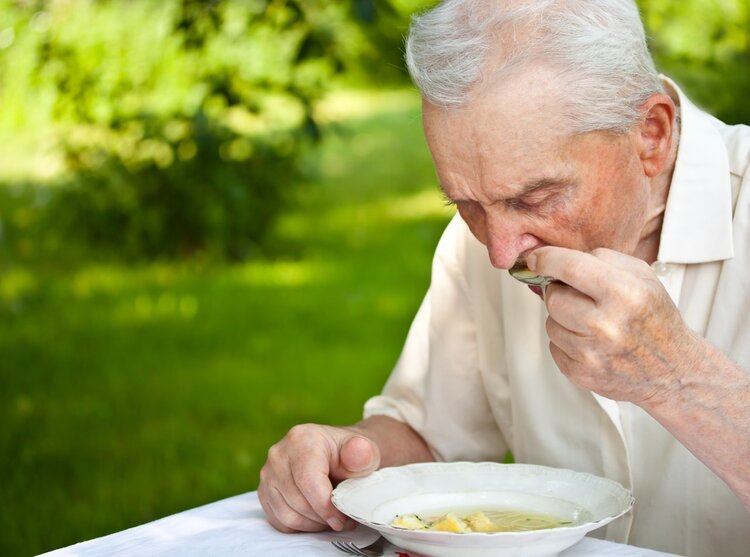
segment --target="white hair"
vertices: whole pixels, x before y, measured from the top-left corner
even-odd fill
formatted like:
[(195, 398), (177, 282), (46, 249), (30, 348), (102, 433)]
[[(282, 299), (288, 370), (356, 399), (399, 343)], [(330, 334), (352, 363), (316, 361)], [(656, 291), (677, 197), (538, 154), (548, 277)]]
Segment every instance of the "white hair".
[(433, 9), (413, 17), (406, 45), (406, 61), (414, 83), (429, 103), (446, 107), (459, 107), (466, 103), (469, 93), (479, 84), (498, 84), (529, 63), (541, 63), (557, 72), (573, 134), (605, 129), (623, 134), (641, 119), (640, 108), (649, 97), (664, 90), (650, 55), (638, 9), (633, 0), (445, 0)]

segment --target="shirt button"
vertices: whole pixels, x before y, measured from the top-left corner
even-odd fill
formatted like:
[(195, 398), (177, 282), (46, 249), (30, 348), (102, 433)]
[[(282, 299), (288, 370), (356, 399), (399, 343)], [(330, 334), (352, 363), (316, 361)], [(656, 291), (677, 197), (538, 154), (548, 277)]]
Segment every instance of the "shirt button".
[(655, 261), (651, 266), (655, 273), (659, 276), (666, 276), (669, 272), (669, 265), (662, 261)]

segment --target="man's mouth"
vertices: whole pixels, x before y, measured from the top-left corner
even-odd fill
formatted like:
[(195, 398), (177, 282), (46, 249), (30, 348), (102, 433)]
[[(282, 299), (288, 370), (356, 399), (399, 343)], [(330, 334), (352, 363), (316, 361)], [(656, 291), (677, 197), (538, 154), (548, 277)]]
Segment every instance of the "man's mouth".
[(543, 300), (544, 299), (544, 295), (542, 287), (538, 285), (527, 285), (530, 290), (537, 295)]

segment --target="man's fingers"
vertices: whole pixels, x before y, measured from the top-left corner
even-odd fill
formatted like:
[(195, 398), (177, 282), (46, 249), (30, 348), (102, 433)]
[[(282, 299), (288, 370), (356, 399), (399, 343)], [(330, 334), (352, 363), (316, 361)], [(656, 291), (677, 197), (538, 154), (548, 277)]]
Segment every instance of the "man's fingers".
[(292, 480), (288, 462), (274, 458), (278, 451), (273, 447), (269, 453), (271, 457), (261, 471), (261, 481), (258, 488), (259, 500), (271, 524), (277, 529), (283, 532), (302, 531), (320, 531), (328, 528), (327, 522), (315, 513), (310, 507)]
[(611, 266), (594, 255), (566, 248), (546, 246), (533, 251), (527, 258), (527, 264), (532, 271), (538, 274), (552, 277), (564, 283), (585, 294), (596, 301), (601, 300), (606, 294), (607, 289), (613, 279), (611, 275)]
[(375, 470), (380, 462), (379, 450), (375, 444), (357, 432), (348, 428), (337, 428), (312, 424), (303, 424), (292, 428), (282, 440), (270, 448), (267, 461), (261, 472), (258, 492), (261, 503), (272, 525), (282, 531), (320, 531), (329, 527), (337, 531), (354, 527), (355, 523), (335, 508), (331, 500), (334, 482), (345, 478), (365, 475)]
[(277, 530), (284, 532), (302, 531), (311, 532), (322, 531), (328, 529), (328, 525), (325, 521), (319, 520), (313, 520), (301, 514), (291, 506), (283, 493), (279, 490), (275, 488), (265, 490), (261, 501), (269, 521)]
[(350, 524), (348, 517), (337, 510), (330, 500), (333, 486), (330, 478), (338, 480), (367, 475), (378, 468), (380, 456), (376, 446), (368, 439), (359, 435), (342, 436), (332, 449), (333, 453), (326, 460), (320, 453), (311, 458), (319, 458), (321, 462), (310, 461), (310, 454), (297, 466), (290, 471), (296, 485), (303, 498), (309, 503), (310, 509), (324, 520), (335, 530), (342, 530)]
[[(287, 476), (294, 485), (292, 489), (298, 493), (300, 498), (304, 500), (309, 511), (336, 530), (342, 530), (345, 517), (331, 504), (331, 494), (333, 486), (329, 477), (332, 461), (339, 457), (335, 453), (337, 446), (329, 440), (317, 436), (313, 438), (309, 436), (304, 439), (296, 439), (300, 449), (289, 455)], [(327, 446), (326, 450), (320, 449)]]
[(291, 462), (289, 473), (302, 497), (309, 505), (310, 510), (330, 525), (333, 530), (343, 530), (350, 522), (347, 517), (335, 508), (331, 501), (331, 495), (333, 488), (332, 480), (340, 480), (365, 475), (376, 469), (379, 459), (377, 449), (371, 441), (361, 436), (344, 434), (328, 440), (328, 451), (311, 450), (300, 452), (295, 460)]
[(571, 369), (574, 369), (576, 363), (563, 349), (550, 342), (549, 347), (550, 353), (558, 368), (565, 376), (570, 378), (569, 374)]
[(545, 290), (545, 301), (550, 317), (563, 327), (575, 333), (582, 334), (589, 332), (589, 328), (586, 318), (595, 308), (595, 303), (591, 298), (565, 283), (551, 283)]
[(294, 482), (301, 495), (309, 504), (310, 509), (334, 530), (342, 530), (345, 526), (347, 517), (335, 508), (331, 502), (332, 484), (328, 476), (328, 467), (324, 471), (319, 468), (308, 467), (297, 467), (291, 471)]
[[(288, 505), (298, 513), (312, 521), (317, 522), (323, 525), (329, 525), (328, 514), (329, 508), (325, 507), (323, 514), (313, 507), (308, 494), (309, 489), (306, 483), (307, 479), (303, 476), (298, 479), (301, 474), (295, 474), (290, 462), (288, 473), (288, 477), (292, 479), (293, 485), (286, 487), (281, 494)], [(327, 499), (330, 501), (330, 490), (332, 490), (328, 477), (324, 475), (324, 480), (325, 484), (322, 489), (322, 493), (328, 493)]]
[(545, 326), (551, 345), (563, 353), (570, 359), (578, 363), (583, 363), (584, 356), (581, 352), (581, 339), (582, 337), (556, 321), (550, 316), (547, 320)]
[(541, 275), (553, 277), (598, 301), (607, 296), (613, 286), (618, 286), (620, 271), (646, 278), (652, 274), (649, 265), (640, 259), (606, 248), (598, 248), (589, 253), (553, 246), (546, 246), (536, 250), (527, 257), (527, 263), (532, 271)]

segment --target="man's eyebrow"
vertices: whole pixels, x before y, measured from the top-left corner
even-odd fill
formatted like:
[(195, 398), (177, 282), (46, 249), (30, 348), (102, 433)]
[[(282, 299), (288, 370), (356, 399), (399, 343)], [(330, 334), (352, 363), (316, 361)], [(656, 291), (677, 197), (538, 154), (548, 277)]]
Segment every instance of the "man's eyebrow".
[(455, 200), (449, 195), (447, 190), (444, 186), (442, 182), (438, 181), (438, 185), (439, 191), (442, 197), (444, 202), (447, 204), (451, 204), (455, 202)]
[[(574, 178), (567, 176), (552, 176), (550, 177), (542, 177), (537, 179), (533, 179), (523, 184), (517, 193), (511, 196), (509, 199), (517, 199), (539, 190), (560, 188), (577, 183)], [(457, 200), (449, 195), (447, 189), (442, 182), (438, 181), (438, 185), (441, 195), (446, 203), (452, 204)]]
[(509, 201), (519, 200), (537, 191), (549, 190), (553, 191), (570, 186), (575, 186), (576, 181), (573, 177), (567, 176), (549, 176), (538, 179), (531, 180), (522, 185), (518, 191), (505, 199)]
[(519, 198), (534, 192), (535, 191), (545, 189), (553, 189), (563, 187), (574, 184), (575, 180), (570, 177), (562, 176), (556, 176), (552, 177), (546, 177), (535, 179), (525, 183), (521, 188), (518, 193), (513, 196), (515, 198)]
[(442, 187), (440, 187), (440, 192), (442, 199), (444, 205), (449, 206), (454, 205), (456, 204), (456, 200), (455, 200), (448, 196), (448, 195)]

